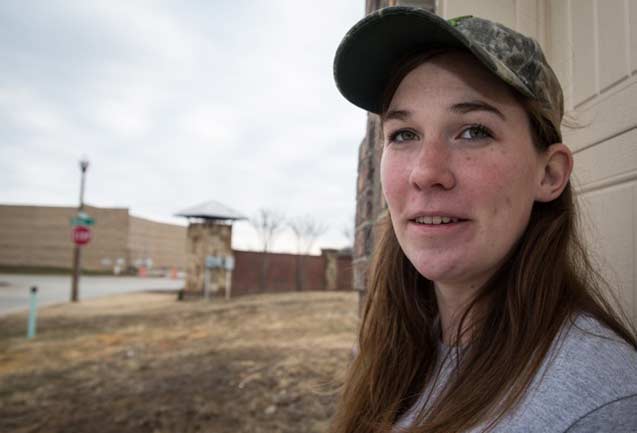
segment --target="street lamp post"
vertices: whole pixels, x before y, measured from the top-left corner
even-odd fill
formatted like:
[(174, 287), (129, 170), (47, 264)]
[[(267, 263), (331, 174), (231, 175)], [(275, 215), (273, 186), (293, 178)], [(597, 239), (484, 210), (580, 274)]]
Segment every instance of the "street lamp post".
[[(79, 279), (81, 258), (80, 254), (81, 250), (79, 245), (76, 243), (74, 247), (73, 264), (72, 289), (71, 294), (71, 302), (77, 302), (79, 297), (79, 289), (78, 285)], [(79, 164), (81, 171), (81, 182), (79, 202), (78, 212), (82, 211), (84, 207), (84, 199), (85, 175), (89, 165), (89, 161), (83, 157)]]

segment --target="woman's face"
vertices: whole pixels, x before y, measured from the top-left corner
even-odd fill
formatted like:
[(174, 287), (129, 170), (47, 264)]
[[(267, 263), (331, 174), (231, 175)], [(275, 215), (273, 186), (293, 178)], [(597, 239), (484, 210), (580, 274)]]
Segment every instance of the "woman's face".
[(506, 85), (493, 76), (468, 53), (451, 52), (435, 56), (409, 73), (399, 85), (383, 118), (384, 147), (381, 163), (381, 179), (394, 230), (403, 251), (418, 271), (439, 286), (474, 288), (484, 283), (496, 270), (528, 224), (530, 214), (544, 171), (542, 156), (534, 148), (526, 112)]

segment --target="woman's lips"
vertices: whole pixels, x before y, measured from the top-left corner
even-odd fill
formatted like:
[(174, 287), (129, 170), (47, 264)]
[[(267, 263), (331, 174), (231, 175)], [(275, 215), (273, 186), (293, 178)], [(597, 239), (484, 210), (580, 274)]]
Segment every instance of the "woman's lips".
[(468, 220), (467, 215), (455, 211), (440, 209), (433, 209), (429, 210), (421, 210), (407, 213), (408, 217), (408, 221), (418, 224), (433, 225), (456, 223)]
[(412, 227), (412, 229), (422, 232), (429, 233), (450, 233), (462, 228), (466, 227), (469, 220), (467, 219), (448, 215), (441, 214), (437, 215), (423, 215), (408, 220), (408, 226)]
[(452, 216), (440, 215), (436, 215), (434, 216), (422, 216), (414, 218), (410, 221), (412, 221), (419, 224), (434, 225), (442, 224), (457, 223), (463, 220), (457, 217)]

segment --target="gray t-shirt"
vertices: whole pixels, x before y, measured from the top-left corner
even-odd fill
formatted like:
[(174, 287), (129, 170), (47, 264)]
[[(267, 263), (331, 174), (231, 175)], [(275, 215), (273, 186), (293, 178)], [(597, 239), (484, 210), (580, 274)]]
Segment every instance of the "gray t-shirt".
[[(503, 418), (491, 432), (500, 433), (637, 433), (637, 351), (596, 320), (586, 316), (579, 316), (574, 325), (563, 331), (553, 346), (519, 406)], [(425, 390), (420, 401), (397, 422), (396, 427), (405, 428), (413, 424), (417, 413), (426, 404), (427, 396), (435, 398), (455, 365), (454, 351), (444, 346), (440, 348), (443, 361), (436, 385)], [(480, 433), (484, 428), (476, 428), (467, 433)], [(450, 356), (444, 356), (448, 351)]]

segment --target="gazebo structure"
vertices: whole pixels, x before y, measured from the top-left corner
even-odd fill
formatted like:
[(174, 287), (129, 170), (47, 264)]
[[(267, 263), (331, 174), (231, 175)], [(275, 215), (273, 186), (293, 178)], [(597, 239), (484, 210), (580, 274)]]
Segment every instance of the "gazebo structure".
[(232, 230), (232, 224), (238, 220), (246, 219), (246, 217), (234, 210), (216, 201), (209, 201), (188, 208), (178, 212), (176, 216), (186, 217), (189, 222), (187, 233), (186, 268), (187, 272), (184, 296), (200, 296), (207, 297), (216, 295), (223, 289), (227, 299), (231, 295), (231, 277), (234, 266), (234, 259), (231, 246)]

